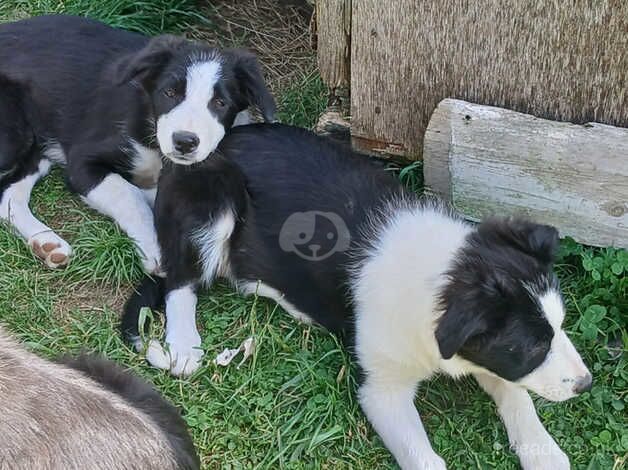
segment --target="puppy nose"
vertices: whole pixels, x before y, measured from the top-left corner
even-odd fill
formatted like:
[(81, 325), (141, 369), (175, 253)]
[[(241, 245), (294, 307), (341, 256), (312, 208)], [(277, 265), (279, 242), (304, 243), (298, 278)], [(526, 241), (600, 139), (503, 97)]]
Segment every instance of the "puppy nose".
[(577, 378), (575, 384), (573, 388), (573, 393), (580, 394), (591, 390), (592, 386), (592, 378), (591, 374), (587, 374), (587, 375)]
[(182, 154), (187, 154), (192, 152), (197, 149), (199, 143), (199, 139), (197, 135), (191, 132), (185, 131), (180, 131), (173, 133), (172, 138), (175, 149)]

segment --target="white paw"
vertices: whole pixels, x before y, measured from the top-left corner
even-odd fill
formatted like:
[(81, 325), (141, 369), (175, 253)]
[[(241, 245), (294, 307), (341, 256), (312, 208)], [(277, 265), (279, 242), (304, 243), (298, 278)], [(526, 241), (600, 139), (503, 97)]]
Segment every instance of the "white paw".
[(35, 255), (44, 261), (49, 268), (56, 268), (65, 266), (69, 263), (72, 253), (70, 245), (52, 231), (39, 232), (28, 239), (28, 244)]
[(157, 244), (142, 245), (138, 244), (138, 251), (141, 258), (144, 271), (149, 274), (161, 277), (165, 277), (165, 274), (161, 266), (161, 255), (159, 247)]
[(153, 366), (161, 369), (168, 370), (174, 375), (183, 377), (191, 375), (201, 366), (204, 353), (200, 347), (200, 336), (198, 342), (194, 341), (184, 342), (169, 342), (166, 349), (157, 340), (150, 340), (146, 349), (146, 360)]
[(523, 470), (567, 470), (571, 469), (569, 459), (565, 453), (560, 449), (556, 443), (552, 441), (539, 444), (521, 445), (517, 450), (521, 466)]
[(419, 460), (417, 465), (412, 467), (413, 469), (420, 470), (446, 470), (446, 464), (444, 460), (436, 453), (431, 454), (426, 456), (422, 456)]

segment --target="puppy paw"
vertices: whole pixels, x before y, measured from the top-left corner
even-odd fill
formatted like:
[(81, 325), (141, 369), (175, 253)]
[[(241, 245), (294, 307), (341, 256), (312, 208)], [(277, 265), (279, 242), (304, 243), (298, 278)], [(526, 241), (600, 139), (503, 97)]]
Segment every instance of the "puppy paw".
[(153, 366), (161, 369), (168, 370), (175, 376), (186, 377), (194, 373), (201, 366), (204, 353), (200, 347), (200, 336), (197, 342), (168, 342), (165, 349), (157, 340), (150, 340), (146, 348), (146, 360)]
[(553, 441), (542, 445), (532, 444), (528, 446), (521, 446), (517, 451), (520, 461), (521, 466), (523, 470), (567, 470), (571, 469), (569, 459), (565, 453)]
[(52, 231), (45, 231), (34, 235), (28, 239), (28, 244), (35, 255), (44, 261), (44, 264), (50, 268), (57, 268), (66, 266), (69, 262), (72, 254), (72, 250), (68, 243), (66, 242)]
[(428, 457), (423, 457), (418, 463), (417, 470), (446, 470), (446, 464), (444, 460), (438, 455), (434, 453)]
[(190, 375), (200, 368), (204, 353), (200, 348), (200, 339), (197, 347), (190, 344), (182, 344), (174, 345), (169, 342), (169, 350), (171, 362), (170, 365), (170, 371), (173, 375), (186, 377)]
[(160, 251), (158, 246), (146, 246), (138, 245), (138, 251), (141, 258), (142, 264), (145, 272), (148, 274), (160, 277), (165, 277), (165, 273), (161, 266), (161, 256)]

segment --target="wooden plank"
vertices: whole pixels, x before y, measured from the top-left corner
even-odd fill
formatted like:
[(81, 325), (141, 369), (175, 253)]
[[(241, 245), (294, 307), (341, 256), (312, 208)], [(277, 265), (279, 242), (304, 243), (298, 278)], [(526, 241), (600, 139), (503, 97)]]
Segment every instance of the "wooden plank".
[(317, 0), (316, 7), (317, 53), (319, 70), (323, 80), (329, 88), (348, 88), (350, 81), (350, 48), (351, 26), (351, 0)]
[(438, 105), (426, 131), (424, 151), (424, 173), (426, 185), (430, 190), (452, 202), (456, 209), (470, 219), (477, 220), (487, 215), (524, 214), (537, 221), (557, 226), (562, 236), (570, 236), (586, 245), (628, 247), (628, 129), (593, 123), (581, 125), (547, 120), (505, 109), (474, 104), (458, 100), (446, 99)]
[(627, 35), (628, 2), (620, 0), (576, 0), (569, 2), (550, 0), (491, 0), (470, 2), (466, 0), (361, 0), (353, 2), (351, 42), (351, 99), (352, 133), (357, 144), (382, 150), (390, 149), (413, 159), (421, 158), (423, 135), (432, 112), (439, 101), (448, 97), (502, 107), (554, 120), (582, 123), (593, 121), (628, 128), (628, 72)]

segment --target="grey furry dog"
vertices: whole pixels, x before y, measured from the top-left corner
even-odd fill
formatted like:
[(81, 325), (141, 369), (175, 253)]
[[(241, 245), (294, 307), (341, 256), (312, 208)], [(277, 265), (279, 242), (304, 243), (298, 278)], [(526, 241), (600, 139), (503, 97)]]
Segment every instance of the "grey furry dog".
[(30, 352), (14, 340), (0, 326), (0, 437), (0, 469), (108, 469), (198, 469), (200, 464), (186, 425), (176, 408), (168, 402), (148, 383), (111, 362), (98, 357), (84, 355), (77, 358), (65, 358), (57, 362), (47, 361)]

